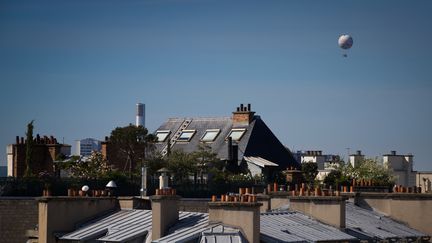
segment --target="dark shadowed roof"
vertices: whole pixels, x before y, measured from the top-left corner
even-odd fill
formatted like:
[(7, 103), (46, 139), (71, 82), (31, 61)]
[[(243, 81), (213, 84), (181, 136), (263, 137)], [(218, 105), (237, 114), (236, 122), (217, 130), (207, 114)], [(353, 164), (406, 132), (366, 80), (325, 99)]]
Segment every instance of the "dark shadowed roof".
[[(290, 166), (298, 166), (297, 162), (294, 158), (291, 153), (276, 137), (259, 116), (255, 116), (250, 124), (241, 126), (234, 125), (231, 117), (205, 118), (170, 118), (159, 127), (156, 131), (169, 130), (170, 132), (169, 138), (162, 143), (156, 145), (157, 150), (162, 151), (167, 144), (166, 141), (176, 135), (180, 128), (186, 120), (190, 121), (184, 130), (194, 130), (195, 133), (189, 142), (176, 141), (172, 146), (171, 150), (181, 150), (185, 152), (192, 152), (196, 150), (200, 144), (206, 144), (210, 146), (213, 152), (217, 154), (218, 158), (224, 160), (228, 160), (228, 146), (227, 137), (233, 128), (238, 129), (247, 129), (239, 141), (233, 141), (233, 144), (238, 144), (238, 157), (240, 161), (245, 156), (260, 157), (277, 164), (282, 168), (286, 168)], [(207, 129), (218, 129), (221, 131), (213, 142), (202, 142), (201, 140)]]

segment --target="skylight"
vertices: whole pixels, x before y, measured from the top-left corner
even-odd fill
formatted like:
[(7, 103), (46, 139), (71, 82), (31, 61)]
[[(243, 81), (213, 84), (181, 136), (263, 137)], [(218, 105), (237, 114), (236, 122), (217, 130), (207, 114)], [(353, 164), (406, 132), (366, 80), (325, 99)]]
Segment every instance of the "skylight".
[(220, 129), (207, 129), (203, 136), (202, 135), (201, 141), (204, 142), (213, 142), (216, 138), (220, 132)]
[(186, 142), (190, 141), (190, 140), (193, 136), (195, 134), (195, 130), (184, 130), (180, 133), (182, 134), (177, 138), (177, 141), (183, 142), (182, 141)]
[(231, 137), (233, 141), (239, 141), (242, 137), (244, 134), (246, 130), (247, 129), (243, 128), (241, 129), (232, 129), (230, 133), (227, 137)]
[(157, 131), (156, 132), (157, 142), (164, 142), (170, 133), (170, 131), (168, 130), (159, 130)]

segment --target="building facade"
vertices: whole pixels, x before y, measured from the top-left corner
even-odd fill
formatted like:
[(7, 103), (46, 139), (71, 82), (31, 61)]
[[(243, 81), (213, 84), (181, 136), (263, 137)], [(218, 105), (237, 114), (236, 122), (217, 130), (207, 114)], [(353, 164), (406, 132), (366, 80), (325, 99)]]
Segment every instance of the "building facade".
[[(71, 146), (66, 144), (61, 144), (57, 142), (57, 139), (52, 136), (48, 137), (49, 136), (40, 137), (39, 133), (34, 140), (33, 144), (32, 153), (32, 158), (31, 165), (32, 173), (37, 175), (42, 172), (54, 173), (54, 162), (59, 155), (70, 155), (71, 151)], [(18, 137), (17, 135), (15, 144), (11, 144), (7, 146), (8, 176), (17, 177), (23, 177), (26, 169), (26, 142), (23, 137)]]
[(391, 170), (396, 179), (395, 183), (398, 185), (407, 186), (411, 187), (416, 185), (416, 171), (413, 170), (413, 155), (410, 154), (406, 155), (397, 155), (395, 150), (390, 152), (392, 153), (383, 155), (383, 165), (387, 168)]
[(89, 156), (94, 151), (100, 152), (101, 150), (101, 141), (91, 138), (85, 138), (87, 139), (77, 140), (76, 143), (76, 154), (82, 156)]

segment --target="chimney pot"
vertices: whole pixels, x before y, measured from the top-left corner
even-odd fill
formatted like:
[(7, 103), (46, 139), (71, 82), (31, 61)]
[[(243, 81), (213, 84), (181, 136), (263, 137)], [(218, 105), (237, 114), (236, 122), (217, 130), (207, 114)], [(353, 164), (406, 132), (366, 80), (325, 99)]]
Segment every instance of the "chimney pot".
[(250, 111), (251, 111), (251, 106), (250, 102), (247, 106), (247, 110)]

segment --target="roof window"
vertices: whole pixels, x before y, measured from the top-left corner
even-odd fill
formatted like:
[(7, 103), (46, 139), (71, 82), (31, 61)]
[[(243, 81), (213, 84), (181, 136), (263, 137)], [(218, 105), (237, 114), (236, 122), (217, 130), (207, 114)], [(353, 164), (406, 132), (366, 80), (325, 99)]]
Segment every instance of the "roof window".
[(160, 130), (156, 131), (157, 142), (164, 142), (171, 132), (170, 130)]
[(184, 142), (189, 142), (195, 133), (197, 131), (193, 130), (183, 130), (180, 135), (177, 139), (177, 141)]
[(231, 131), (227, 137), (231, 137), (233, 141), (239, 141), (242, 137), (244, 134), (246, 130), (245, 128), (240, 128), (242, 129), (232, 129)]
[(201, 141), (204, 142), (213, 142), (219, 134), (220, 133), (220, 129), (207, 129), (204, 134), (201, 138)]

